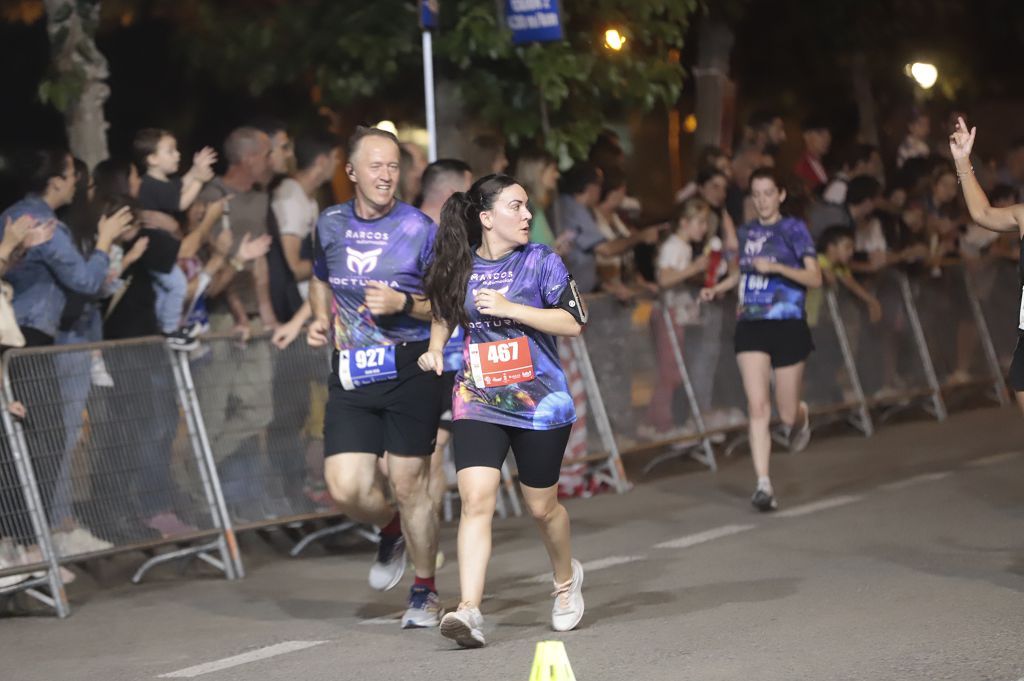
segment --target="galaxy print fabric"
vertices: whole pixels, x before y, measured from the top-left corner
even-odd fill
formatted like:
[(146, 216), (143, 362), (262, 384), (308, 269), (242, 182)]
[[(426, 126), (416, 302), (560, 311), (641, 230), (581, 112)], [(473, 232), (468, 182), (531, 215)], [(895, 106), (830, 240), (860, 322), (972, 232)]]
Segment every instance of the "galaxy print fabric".
[(743, 226), (738, 231), (740, 248), (739, 255), (740, 272), (738, 318), (742, 320), (768, 320), (801, 319), (806, 315), (804, 309), (806, 294), (806, 288), (779, 274), (759, 274), (753, 264), (755, 259), (764, 258), (790, 267), (802, 269), (804, 257), (816, 258), (814, 243), (805, 224), (799, 219), (784, 216), (779, 222), (766, 226), (756, 221)]
[[(555, 337), (507, 320), (480, 314), (473, 303), (474, 291), (481, 289), (497, 290), (512, 302), (539, 308), (555, 308), (569, 281), (569, 273), (559, 257), (547, 246), (531, 243), (496, 261), (489, 261), (475, 255), (473, 269), (468, 286), (465, 308), (470, 321), (463, 347), (464, 368), (458, 373), (453, 396), (453, 419), (470, 419), (532, 430), (550, 430), (576, 421), (575, 409), (559, 360)], [(535, 375), (534, 380), (497, 387), (478, 388), (470, 374), (469, 343), (486, 343), (524, 337), (528, 339)]]
[(320, 215), (316, 230), (316, 249), (313, 267), (315, 276), (329, 285), (333, 293), (335, 305), (332, 333), (334, 349), (341, 350), (428, 340), (430, 333), (430, 323), (404, 314), (373, 317), (365, 305), (365, 286), (372, 281), (380, 281), (399, 291), (422, 295), (422, 283), (432, 250), (437, 227), (428, 216), (408, 204), (398, 202), (386, 216), (372, 220), (363, 220), (355, 215), (353, 200), (327, 209)]

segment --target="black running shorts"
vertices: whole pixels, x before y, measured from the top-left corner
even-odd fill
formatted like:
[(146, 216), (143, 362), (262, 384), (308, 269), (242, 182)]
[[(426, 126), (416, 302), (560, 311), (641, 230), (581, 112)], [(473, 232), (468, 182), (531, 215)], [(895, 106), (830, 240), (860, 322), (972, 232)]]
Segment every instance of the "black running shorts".
[(735, 332), (735, 350), (737, 354), (744, 352), (760, 352), (768, 354), (773, 368), (780, 368), (794, 365), (806, 360), (814, 348), (810, 331), (805, 319), (792, 319), (788, 320), (758, 320), (737, 322)]
[(333, 353), (332, 371), (328, 381), (328, 397), (324, 425), (325, 457), (345, 453), (370, 453), (382, 455), (386, 452), (398, 456), (430, 456), (434, 450), (441, 406), (441, 378), (434, 373), (422, 371), (415, 362), (426, 349), (428, 342), (402, 343), (396, 349), (397, 378), (356, 388), (350, 391), (343, 390), (337, 371), (338, 353)]
[(1018, 392), (1024, 391), (1024, 332), (1018, 332), (1018, 340), (1013, 355), (1009, 372), (1009, 382), (1013, 391)]
[(510, 448), (515, 455), (520, 484), (534, 488), (546, 488), (557, 484), (566, 447), (568, 443), (572, 424), (549, 430), (531, 430), (468, 419), (460, 419), (452, 422), (453, 454), (456, 470), (477, 466), (500, 469)]

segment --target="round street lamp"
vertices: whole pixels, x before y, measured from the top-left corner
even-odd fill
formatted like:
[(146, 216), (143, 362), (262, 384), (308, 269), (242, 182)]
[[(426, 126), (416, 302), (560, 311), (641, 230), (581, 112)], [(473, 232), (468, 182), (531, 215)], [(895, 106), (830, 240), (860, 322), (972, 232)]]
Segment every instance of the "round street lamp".
[(932, 88), (936, 83), (938, 76), (937, 68), (933, 64), (924, 62), (916, 62), (906, 67), (906, 72), (921, 88), (926, 90)]
[(604, 34), (605, 46), (609, 49), (615, 51), (620, 51), (624, 46), (626, 42), (626, 37), (618, 30), (614, 28), (608, 28)]

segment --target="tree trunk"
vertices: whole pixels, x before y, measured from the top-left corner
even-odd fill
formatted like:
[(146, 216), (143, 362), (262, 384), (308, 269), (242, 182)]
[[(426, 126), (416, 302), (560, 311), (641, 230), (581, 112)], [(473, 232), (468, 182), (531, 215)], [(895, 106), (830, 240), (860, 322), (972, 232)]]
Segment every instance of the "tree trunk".
[(64, 92), (67, 99), (52, 98), (64, 114), (69, 146), (72, 154), (83, 161), (91, 168), (109, 156), (107, 137), (108, 124), (105, 117), (104, 105), (111, 92), (106, 82), (109, 72), (107, 61), (97, 47), (94, 39), (100, 16), (100, 0), (45, 0), (55, 82), (50, 85)]
[(698, 40), (698, 64), (693, 70), (696, 82), (696, 114), (698, 122), (695, 147), (697, 151), (707, 145), (719, 146), (728, 150), (731, 146), (730, 130), (723, 130), (728, 109), (726, 101), (729, 89), (729, 75), (731, 51), (734, 41), (734, 36), (730, 28), (723, 23), (705, 20), (700, 28)]

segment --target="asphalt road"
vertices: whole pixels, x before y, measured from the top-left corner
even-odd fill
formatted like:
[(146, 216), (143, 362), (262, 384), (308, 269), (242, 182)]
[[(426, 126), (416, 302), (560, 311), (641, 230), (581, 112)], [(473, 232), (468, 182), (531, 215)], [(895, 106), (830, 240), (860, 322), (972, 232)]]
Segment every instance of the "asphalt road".
[[(299, 559), (285, 559), (283, 537), (278, 551), (246, 537), (248, 578), (231, 584), (198, 567), (181, 576), (173, 567), (161, 567), (139, 587), (125, 583), (134, 559), (105, 566), (98, 574), (82, 574), (71, 591), (73, 615), (63, 622), (41, 613), (0, 619), (1, 679), (12, 681), (196, 678), (206, 681), (528, 679), (535, 643), (550, 639), (563, 640), (578, 681), (630, 679), (655, 680), (937, 679), (1017, 681), (1024, 677), (1024, 421), (1011, 409), (986, 409), (955, 415), (942, 424), (925, 421), (886, 426), (871, 440), (844, 434), (816, 440), (804, 454), (776, 456), (773, 474), (782, 509), (770, 517), (754, 513), (747, 502), (753, 479), (746, 456), (723, 461), (716, 476), (686, 462), (668, 464), (626, 494), (571, 501), (576, 555), (585, 563), (587, 613), (579, 631), (555, 635), (547, 628), (550, 600), (543, 550), (529, 519), (498, 521), (484, 612), (490, 645), (478, 651), (457, 651), (434, 631), (401, 631), (395, 618), (403, 607), (404, 589), (373, 593), (364, 582), (373, 552), (358, 541), (332, 554), (318, 549)], [(450, 558), (438, 579), (443, 599), (457, 603), (453, 527), (444, 528), (443, 545)]]

